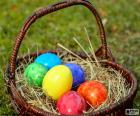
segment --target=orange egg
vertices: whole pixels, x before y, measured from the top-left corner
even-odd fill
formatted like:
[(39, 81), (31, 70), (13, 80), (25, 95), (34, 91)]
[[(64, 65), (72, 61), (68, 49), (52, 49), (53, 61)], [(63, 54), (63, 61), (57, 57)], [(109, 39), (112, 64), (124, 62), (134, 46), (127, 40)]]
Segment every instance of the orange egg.
[(105, 102), (106, 98), (107, 100), (107, 95), (108, 93), (106, 88), (105, 85), (98, 81), (87, 81), (80, 85), (77, 91), (80, 95), (84, 97), (85, 100), (89, 103), (95, 108), (96, 108), (104, 102)]
[(77, 91), (81, 96), (85, 97), (86, 94), (84, 94), (88, 87), (89, 87), (89, 83), (87, 82), (82, 83), (80, 86), (79, 86)]

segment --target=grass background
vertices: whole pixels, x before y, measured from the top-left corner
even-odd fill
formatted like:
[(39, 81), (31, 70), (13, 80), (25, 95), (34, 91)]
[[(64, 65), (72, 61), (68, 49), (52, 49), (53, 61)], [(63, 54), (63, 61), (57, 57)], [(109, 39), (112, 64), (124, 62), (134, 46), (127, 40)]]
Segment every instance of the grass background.
[[(108, 1), (102, 0), (91, 0), (91, 1), (98, 11), (104, 23), (105, 28), (106, 32), (108, 45), (112, 51), (113, 54), (117, 60), (118, 63), (122, 64), (134, 73), (140, 83), (140, 22), (140, 0), (112, 0)], [(90, 12), (85, 8), (81, 6), (74, 7), (68, 8), (48, 15), (40, 19), (32, 25), (22, 44), (19, 52), (19, 56), (27, 53), (29, 48), (31, 52), (36, 51), (36, 45), (40, 49), (55, 49), (58, 42), (71, 49), (75, 49), (80, 50), (72, 39), (75, 35), (85, 48), (88, 44), (85, 40), (86, 35), (84, 32), (84, 27), (86, 27), (93, 44), (96, 49), (100, 43), (98, 33), (98, 29), (95, 22), (94, 18)], [(13, 45), (14, 39), (19, 31), (26, 18), (36, 9), (44, 6), (45, 7), (50, 4), (55, 2), (59, 0), (29, 0), (0, 0), (0, 12), (1, 10), (0, 17), (0, 67), (3, 71), (5, 67), (9, 60)], [(0, 115), (8, 114), (10, 115), (14, 115), (14, 112), (11, 106), (9, 99), (2, 76), (2, 72), (0, 72)], [(134, 107), (140, 109), (140, 91), (138, 91), (137, 95), (134, 102)], [(140, 84), (138, 88), (140, 90)]]

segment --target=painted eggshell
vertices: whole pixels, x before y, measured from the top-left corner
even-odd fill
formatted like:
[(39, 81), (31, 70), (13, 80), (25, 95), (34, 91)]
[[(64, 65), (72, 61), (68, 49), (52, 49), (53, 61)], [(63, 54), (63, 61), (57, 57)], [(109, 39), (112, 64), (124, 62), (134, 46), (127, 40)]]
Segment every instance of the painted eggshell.
[(70, 70), (67, 66), (63, 65), (59, 65), (57, 66), (56, 66), (49, 70), (45, 76), (43, 80), (42, 88), (45, 94), (51, 97), (52, 97), (52, 99), (56, 100), (60, 98), (60, 96), (61, 96), (65, 93), (71, 89), (73, 80), (71, 71)]
[(51, 53), (45, 53), (43, 54), (42, 54), (35, 59), (35, 62), (39, 63), (43, 65), (48, 69), (50, 69), (55, 66), (58, 65), (60, 65), (62, 62), (60, 58), (55, 54)]
[(33, 63), (29, 65), (27, 65), (29, 66), (25, 69), (24, 74), (25, 79), (27, 80), (29, 84), (33, 86), (37, 86), (41, 87), (42, 86), (42, 82), (44, 77), (48, 70), (47, 71), (46, 67), (38, 63)]
[(68, 64), (64, 64), (68, 67), (69, 67), (72, 73), (73, 79), (73, 87), (77, 87), (78, 86), (85, 81), (85, 74), (82, 68), (78, 65), (74, 63), (66, 63)]
[(80, 85), (77, 91), (80, 95), (84, 97), (87, 102), (88, 100), (88, 104), (89, 103), (95, 108), (96, 108), (104, 102), (106, 101), (108, 93), (106, 88), (105, 85), (98, 81), (87, 81)]
[(57, 104), (57, 108), (60, 113), (64, 115), (79, 115), (83, 113), (84, 110), (85, 112), (86, 108), (86, 103), (83, 97), (79, 96), (77, 92), (73, 91), (70, 91), (66, 93), (62, 96), (61, 97), (58, 101)]

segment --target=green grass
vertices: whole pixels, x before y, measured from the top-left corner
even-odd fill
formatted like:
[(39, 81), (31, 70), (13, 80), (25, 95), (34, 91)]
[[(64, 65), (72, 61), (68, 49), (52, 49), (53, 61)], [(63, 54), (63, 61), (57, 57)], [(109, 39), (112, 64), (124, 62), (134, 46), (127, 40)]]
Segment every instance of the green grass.
[[(104, 21), (106, 20), (105, 29), (106, 30), (108, 46), (109, 46), (118, 63), (122, 64), (134, 73), (140, 83), (140, 49), (139, 51), (140, 45), (140, 10), (139, 8), (140, 4), (140, 0), (113, 0), (109, 1), (101, 0), (97, 0), (95, 1), (91, 0), (92, 2), (99, 12), (101, 16)], [(72, 37), (76, 36), (85, 48), (88, 44), (84, 39), (86, 36), (84, 32), (84, 27), (86, 27), (92, 40), (93, 46), (98, 46), (100, 41), (98, 41), (98, 30), (94, 19), (91, 13), (85, 8), (81, 6), (76, 6), (59, 11), (48, 15), (40, 19), (32, 25), (26, 37), (21, 46), (19, 56), (26, 54), (29, 47), (31, 51), (36, 51), (36, 43), (40, 49), (55, 49), (56, 45), (58, 42), (72, 49), (76, 49), (80, 50), (77, 45), (73, 42)], [(1, 10), (0, 19), (0, 66), (3, 70), (8, 62), (9, 59), (12, 52), (11, 48), (12, 49), (15, 38), (26, 18), (35, 10), (40, 7), (45, 6), (51, 3), (58, 1), (59, 0), (51, 0), (45, 1), (35, 0), (37, 1), (31, 0), (0, 0), (0, 12)], [(13, 115), (15, 113), (11, 107), (8, 94), (6, 90), (4, 82), (2, 78), (2, 72), (0, 75), (0, 115), (5, 114)], [(140, 91), (138, 91), (134, 104), (134, 107), (140, 109)], [(140, 90), (140, 84), (139, 87)]]

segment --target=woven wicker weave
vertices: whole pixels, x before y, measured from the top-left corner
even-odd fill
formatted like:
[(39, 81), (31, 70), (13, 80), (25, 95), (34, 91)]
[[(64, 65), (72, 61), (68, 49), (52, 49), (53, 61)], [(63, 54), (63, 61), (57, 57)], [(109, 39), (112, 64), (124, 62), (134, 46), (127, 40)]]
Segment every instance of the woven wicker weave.
[[(100, 17), (96, 10), (89, 1), (85, 0), (68, 0), (55, 4), (51, 5), (45, 8), (40, 9), (36, 11), (27, 19), (16, 38), (13, 50), (11, 57), (10, 62), (7, 69), (6, 74), (8, 76), (8, 80), (6, 82), (8, 90), (11, 96), (11, 99), (13, 106), (18, 114), (21, 115), (29, 115), (34, 116), (32, 115), (41, 116), (50, 116), (54, 115), (54, 114), (46, 112), (39, 108), (33, 106), (27, 103), (23, 98), (18, 91), (16, 87), (15, 80), (15, 70), (21, 62), (24, 62), (24, 59), (28, 59), (28, 57), (33, 57), (34, 59), (37, 55), (37, 53), (33, 53), (24, 57), (20, 58), (17, 59), (17, 55), (22, 41), (27, 31), (30, 27), (32, 23), (33, 23), (38, 19), (43, 16), (58, 10), (75, 5), (82, 5), (89, 9), (92, 12), (96, 19), (96, 21), (98, 25), (100, 33), (101, 44), (102, 44), (100, 48), (96, 51), (96, 56), (107, 60), (105, 63), (107, 67), (108, 65), (116, 70), (121, 71), (123, 76), (126, 80), (131, 86), (131, 89), (129, 95), (119, 101), (119, 102), (112, 105), (101, 110), (87, 114), (88, 115), (101, 115), (105, 116), (106, 115), (121, 116), (125, 115), (125, 109), (130, 108), (131, 108), (133, 104), (133, 100), (136, 94), (137, 88), (137, 81), (135, 77), (126, 69), (120, 65), (115, 62), (113, 57), (110, 51), (107, 47), (106, 38), (104, 28)], [(82, 53), (75, 53), (81, 57), (85, 58), (87, 56)], [(52, 50), (51, 52), (56, 53), (61, 52), (61, 51)], [(41, 54), (47, 51), (48, 50), (43, 50), (45, 51), (40, 51), (39, 54)]]

